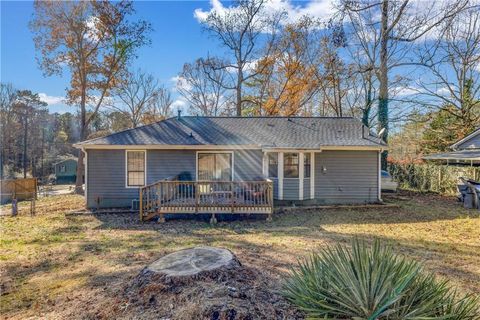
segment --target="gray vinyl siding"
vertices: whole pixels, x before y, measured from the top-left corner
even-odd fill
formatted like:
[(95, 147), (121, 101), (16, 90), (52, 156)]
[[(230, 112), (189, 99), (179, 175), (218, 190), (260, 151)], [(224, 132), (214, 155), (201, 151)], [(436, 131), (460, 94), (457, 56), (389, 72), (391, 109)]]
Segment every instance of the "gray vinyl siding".
[(131, 205), (131, 200), (138, 198), (138, 188), (125, 188), (125, 150), (89, 150), (87, 161), (87, 208), (106, 207), (127, 207)]
[[(374, 151), (324, 151), (315, 154), (315, 200), (319, 203), (336, 203), (340, 204), (347, 203), (357, 203), (374, 202), (378, 200), (378, 152)], [(326, 173), (321, 172), (323, 165), (326, 169)]]
[[(315, 154), (315, 203), (361, 203), (378, 201), (378, 153), (374, 151), (324, 151)], [(87, 207), (92, 208), (97, 207), (97, 199), (99, 199), (98, 207), (130, 207), (132, 199), (138, 199), (138, 188), (125, 188), (125, 150), (88, 150), (87, 181)], [(147, 184), (185, 172), (189, 172), (194, 180), (196, 177), (196, 150), (147, 150)], [(234, 155), (234, 180), (252, 180), (262, 177), (262, 150), (235, 150)], [(283, 179), (283, 200), (299, 200), (299, 179)], [(304, 199), (310, 199), (310, 179), (304, 179)], [(274, 183), (274, 199), (278, 199), (278, 179), (272, 179)], [(326, 175), (321, 172), (322, 165), (327, 168)]]
[(147, 150), (147, 184), (150, 184), (160, 180), (168, 178), (185, 172), (190, 174), (192, 180), (196, 180), (196, 152), (193, 150)]
[(270, 178), (268, 179), (272, 180), (273, 184), (273, 197), (274, 199), (278, 199), (279, 195), (278, 194), (278, 178)]
[(283, 183), (283, 200), (298, 200), (299, 198), (299, 179), (291, 178), (284, 178)]
[[(87, 168), (88, 172), (87, 191), (87, 206), (91, 208), (130, 207), (132, 199), (138, 199), (139, 193), (139, 188), (126, 188), (125, 183), (125, 150), (89, 150)], [(196, 150), (147, 150), (146, 154), (147, 158), (147, 184), (153, 183), (159, 180), (165, 179), (183, 172), (187, 172), (191, 174), (192, 180), (196, 179)], [(234, 170), (235, 180), (254, 180), (262, 177), (262, 154), (261, 150), (241, 150), (234, 152)]]
[(310, 178), (306, 178), (304, 179), (303, 190), (303, 195), (304, 195), (303, 199), (311, 199), (310, 190)]
[[(126, 188), (125, 169), (125, 150), (89, 150), (87, 166), (88, 171), (87, 184), (87, 206), (90, 208), (100, 207), (104, 208), (109, 207), (130, 207), (132, 199), (138, 199), (139, 195), (139, 188)], [(191, 173), (193, 179), (195, 179), (196, 157), (195, 151), (187, 150), (149, 150), (146, 152), (147, 160), (147, 184), (176, 175), (185, 171)]]
[(263, 154), (261, 150), (242, 150), (234, 152), (234, 180), (247, 181), (252, 181), (262, 179), (263, 175), (262, 168), (262, 164)]

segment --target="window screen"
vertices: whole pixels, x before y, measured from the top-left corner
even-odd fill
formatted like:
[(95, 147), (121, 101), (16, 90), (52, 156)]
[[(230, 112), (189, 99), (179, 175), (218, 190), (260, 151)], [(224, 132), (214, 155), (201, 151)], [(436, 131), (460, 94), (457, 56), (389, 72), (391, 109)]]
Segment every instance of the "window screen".
[(311, 168), (311, 154), (309, 153), (305, 153), (304, 156), (304, 177), (306, 178), (310, 178)]
[(127, 151), (127, 186), (141, 186), (145, 185), (145, 151)]
[(198, 153), (198, 180), (203, 181), (232, 181), (232, 153)]
[(297, 153), (285, 153), (284, 156), (284, 177), (287, 178), (298, 178), (299, 176), (299, 154)]

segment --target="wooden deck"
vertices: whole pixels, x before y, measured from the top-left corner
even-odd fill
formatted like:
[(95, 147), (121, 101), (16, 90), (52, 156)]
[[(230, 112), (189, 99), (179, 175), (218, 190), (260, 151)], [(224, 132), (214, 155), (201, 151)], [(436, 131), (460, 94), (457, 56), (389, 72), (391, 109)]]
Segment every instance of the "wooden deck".
[(178, 181), (173, 178), (154, 183), (141, 188), (139, 197), (140, 201), (140, 219), (147, 220), (156, 216), (160, 216), (160, 221), (164, 221), (164, 214), (199, 214), (203, 213), (212, 214), (212, 218), (211, 222), (216, 222), (215, 214), (266, 214), (270, 220), (273, 213), (273, 184), (271, 180), (253, 181)]

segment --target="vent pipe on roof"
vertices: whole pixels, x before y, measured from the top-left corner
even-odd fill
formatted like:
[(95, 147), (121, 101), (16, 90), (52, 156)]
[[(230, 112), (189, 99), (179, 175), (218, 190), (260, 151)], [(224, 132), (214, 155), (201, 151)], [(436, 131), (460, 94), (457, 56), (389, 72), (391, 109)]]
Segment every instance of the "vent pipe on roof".
[(182, 112), (179, 108), (177, 111), (177, 119), (180, 119), (181, 117), (181, 112)]

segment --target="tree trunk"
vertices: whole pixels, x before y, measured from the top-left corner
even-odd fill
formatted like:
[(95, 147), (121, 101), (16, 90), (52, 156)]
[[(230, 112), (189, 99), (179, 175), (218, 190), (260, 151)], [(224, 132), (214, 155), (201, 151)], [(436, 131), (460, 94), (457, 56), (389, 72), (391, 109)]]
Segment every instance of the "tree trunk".
[(6, 148), (6, 144), (4, 139), (2, 139), (2, 147), (0, 151), (0, 180), (4, 178), (4, 167), (5, 155), (4, 148)]
[(24, 116), (24, 130), (23, 149), (23, 172), (24, 178), (27, 178), (27, 151), (28, 131), (28, 118), (26, 114)]
[(236, 115), (241, 117), (242, 113), (242, 94), (243, 74), (243, 67), (241, 63), (238, 63), (239, 68), (238, 69), (237, 81), (236, 92)]
[[(82, 150), (79, 150), (77, 165), (76, 179), (75, 190), (75, 194), (84, 194), (83, 186), (84, 166), (83, 158), (84, 160), (84, 154)], [(84, 87), (82, 94), (80, 103), (81, 113), (81, 121), (80, 136), (80, 140), (82, 141), (86, 140), (87, 136), (86, 117), (86, 88)]]
[(366, 127), (370, 128), (370, 115), (372, 103), (372, 89), (371, 74), (368, 75), (368, 76), (366, 92), (366, 99), (365, 108), (363, 109), (362, 118), (362, 122)]
[(41, 173), (40, 173), (42, 180), (45, 174), (44, 167), (44, 156), (45, 138), (45, 128), (42, 128), (42, 136), (41, 153)]
[[(388, 131), (389, 127), (388, 110), (388, 104), (389, 100), (388, 91), (388, 51), (387, 47), (388, 43), (388, 3), (389, 0), (383, 0), (382, 4), (381, 31), (380, 63), (379, 74), (379, 95), (378, 118), (379, 131), (383, 128), (385, 129), (384, 134), (382, 138), (388, 143)], [(388, 151), (384, 151), (382, 154), (382, 169), (386, 170), (387, 162)]]

